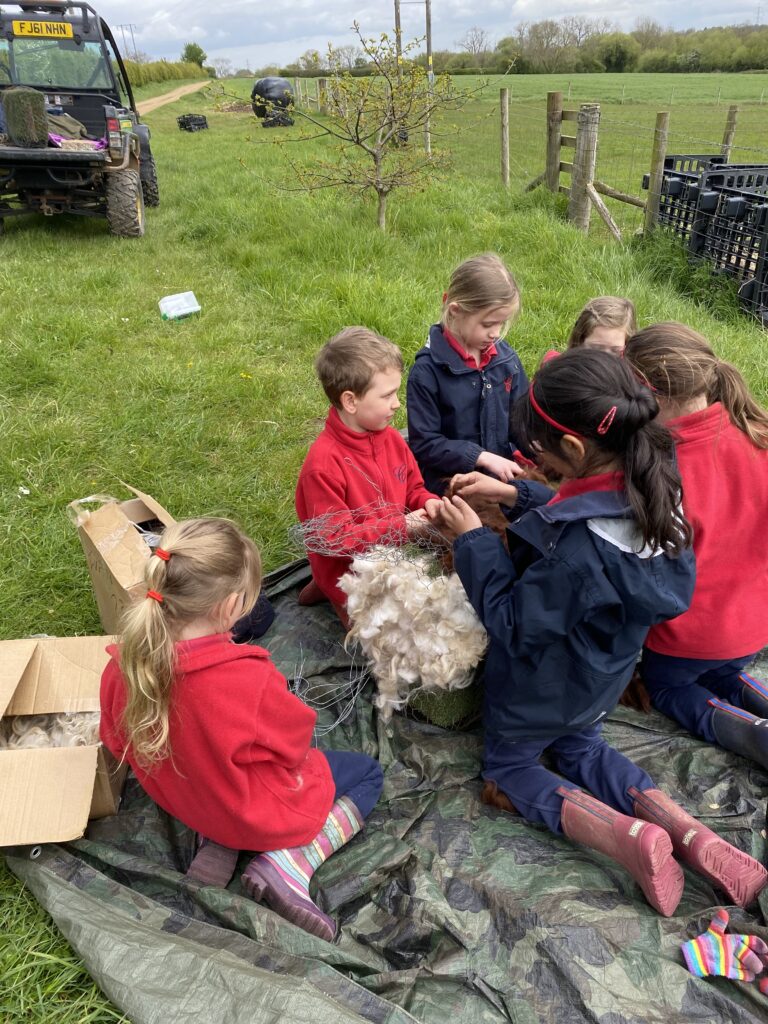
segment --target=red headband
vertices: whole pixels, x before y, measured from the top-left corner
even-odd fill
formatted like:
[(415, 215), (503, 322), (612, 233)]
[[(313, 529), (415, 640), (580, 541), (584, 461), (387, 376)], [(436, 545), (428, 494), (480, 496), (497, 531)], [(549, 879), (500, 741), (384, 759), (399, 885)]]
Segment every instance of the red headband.
[(159, 593), (153, 590), (148, 590), (146, 593), (146, 598), (150, 598), (153, 599), (159, 603), (163, 603), (163, 596)]
[[(537, 414), (548, 423), (564, 434), (569, 434), (583, 439), (584, 435), (569, 427), (564, 426), (546, 413), (541, 407), (537, 401), (534, 394), (534, 381), (532, 381), (529, 390), (529, 397), (531, 405)], [(617, 405), (612, 405), (596, 428), (596, 433), (602, 436), (606, 434), (610, 428), (617, 412)]]
[(155, 548), (155, 554), (159, 557), (166, 562), (170, 561), (171, 553), (159, 547)]
[(535, 380), (531, 382), (529, 390), (529, 397), (530, 403), (536, 413), (546, 422), (564, 434), (571, 434), (582, 439), (583, 435), (572, 429), (561, 424), (546, 413), (541, 407), (535, 398), (534, 389)]

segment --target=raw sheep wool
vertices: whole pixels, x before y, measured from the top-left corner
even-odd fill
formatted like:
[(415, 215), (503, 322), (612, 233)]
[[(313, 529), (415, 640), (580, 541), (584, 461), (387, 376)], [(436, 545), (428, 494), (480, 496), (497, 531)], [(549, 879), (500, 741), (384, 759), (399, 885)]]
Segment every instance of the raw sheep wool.
[(339, 586), (348, 596), (347, 611), (352, 625), (346, 641), (356, 641), (369, 661), (378, 685), (377, 705), (388, 719), (394, 709), (402, 707), (413, 693), (449, 691), (468, 686), (487, 646), (487, 635), (468, 599), (457, 574), (443, 574), (433, 555), (420, 553), (403, 559), (401, 549), (377, 546), (354, 558), (350, 570), (339, 580)]
[(6, 750), (34, 748), (87, 746), (99, 744), (99, 712), (66, 712), (57, 714), (13, 716), (0, 720), (0, 750)]

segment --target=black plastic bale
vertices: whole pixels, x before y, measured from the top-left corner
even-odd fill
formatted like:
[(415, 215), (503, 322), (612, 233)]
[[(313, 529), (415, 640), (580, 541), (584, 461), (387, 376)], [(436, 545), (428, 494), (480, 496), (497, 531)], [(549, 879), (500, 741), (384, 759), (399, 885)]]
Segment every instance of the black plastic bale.
[(203, 115), (190, 113), (177, 117), (177, 123), (180, 130), (191, 132), (203, 130), (208, 128), (207, 118)]

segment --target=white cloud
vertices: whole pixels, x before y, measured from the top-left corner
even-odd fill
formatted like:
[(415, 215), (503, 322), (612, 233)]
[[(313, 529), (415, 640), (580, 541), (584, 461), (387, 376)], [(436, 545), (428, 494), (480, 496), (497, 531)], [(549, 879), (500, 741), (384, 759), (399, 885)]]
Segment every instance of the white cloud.
[[(268, 4), (244, 0), (225, 0), (220, 4), (187, 0), (91, 0), (122, 42), (122, 33), (116, 26), (132, 24), (136, 47), (154, 56), (177, 60), (184, 42), (198, 42), (211, 58), (227, 57), (236, 64), (256, 67), (269, 63), (286, 64), (310, 47), (324, 51), (329, 41), (338, 46), (355, 42), (351, 26), (356, 19), (367, 37), (393, 31), (393, 0), (273, 0)], [(637, 17), (649, 17), (676, 28), (755, 22), (757, 5), (740, 2), (726, 10), (721, 0), (703, 0), (693, 7), (652, 0), (641, 7), (627, 0), (484, 0), (432, 0), (433, 49), (453, 49), (470, 27), (479, 26), (495, 40), (511, 33), (517, 23), (573, 15), (607, 17), (625, 31), (631, 29)], [(424, 7), (409, 2), (400, 8), (404, 39), (424, 36)], [(124, 29), (130, 45), (130, 32)]]

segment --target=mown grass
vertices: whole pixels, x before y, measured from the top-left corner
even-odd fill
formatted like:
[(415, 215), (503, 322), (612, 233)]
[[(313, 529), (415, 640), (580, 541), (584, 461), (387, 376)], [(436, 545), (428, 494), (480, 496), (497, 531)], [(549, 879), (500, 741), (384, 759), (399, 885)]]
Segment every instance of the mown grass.
[[(683, 319), (711, 338), (723, 356), (739, 363), (760, 398), (768, 399), (763, 369), (765, 334), (737, 310), (733, 295), (690, 271), (675, 244), (662, 237), (650, 246), (621, 246), (577, 233), (562, 220), (562, 200), (541, 191), (523, 196), (519, 180), (508, 194), (499, 183), (491, 94), (455, 119), (465, 134), (435, 138), (455, 151), (453, 169), (420, 194), (394, 195), (387, 234), (377, 231), (372, 201), (329, 191), (311, 194), (281, 192), (272, 183), (290, 181), (283, 156), (272, 140), (298, 137), (299, 126), (275, 136), (247, 115), (220, 113), (200, 94), (149, 114), (163, 204), (150, 212), (144, 240), (112, 239), (103, 222), (34, 218), (11, 220), (1, 241), (0, 286), (5, 309), (0, 332), (0, 517), (6, 536), (0, 552), (0, 630), (6, 639), (41, 632), (63, 635), (101, 632), (80, 544), (65, 512), (68, 501), (96, 492), (125, 496), (122, 479), (154, 495), (177, 517), (211, 513), (233, 515), (254, 535), (269, 569), (293, 556), (288, 538), (296, 474), (327, 407), (312, 371), (313, 356), (323, 341), (345, 324), (364, 323), (395, 339), (410, 361), (436, 315), (450, 269), (470, 253), (491, 249), (503, 254), (522, 285), (523, 313), (509, 336), (530, 372), (546, 349), (562, 342), (584, 301), (599, 293), (624, 294), (635, 300), (642, 324), (661, 319)], [(0, 977), (12, 979), (0, 995), (0, 1019), (11, 1021), (112, 1021), (122, 1019), (101, 997), (39, 908), (3, 868), (0, 878), (2, 917)], [(543, 152), (543, 96), (550, 81), (529, 82), (536, 127), (513, 136), (518, 162), (538, 174)], [(161, 322), (156, 302), (165, 294), (192, 289), (202, 304), (202, 314), (176, 324)], [(210, 129), (194, 134), (177, 131), (175, 117), (190, 110), (207, 114)], [(689, 110), (686, 123), (712, 116), (712, 111)], [(246, 95), (251, 82), (228, 83)], [(297, 143), (294, 156), (314, 151)]]

